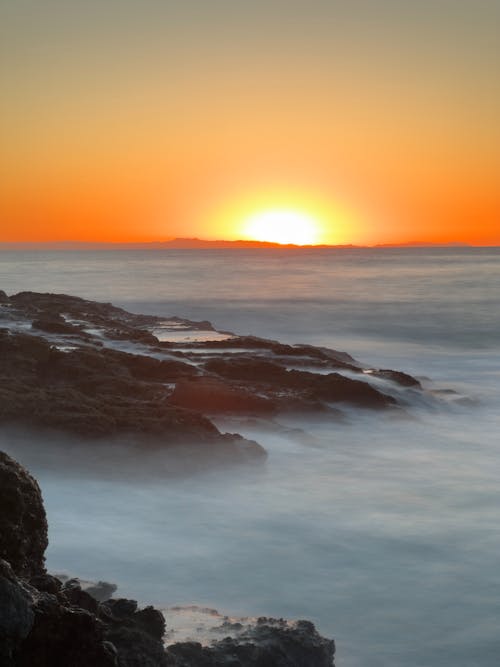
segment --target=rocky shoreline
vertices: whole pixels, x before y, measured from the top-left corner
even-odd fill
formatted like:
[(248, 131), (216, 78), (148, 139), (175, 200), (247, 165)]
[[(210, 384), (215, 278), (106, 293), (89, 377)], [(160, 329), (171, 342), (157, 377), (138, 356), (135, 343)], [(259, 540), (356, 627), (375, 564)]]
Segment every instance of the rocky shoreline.
[(142, 446), (193, 446), (206, 456), (213, 452), (234, 461), (260, 460), (266, 456), (261, 446), (234, 433), (221, 433), (211, 419), (220, 416), (256, 417), (271, 420), (283, 415), (314, 414), (334, 420), (342, 416), (345, 406), (393, 413), (405, 405), (404, 392), (422, 392), (419, 380), (399, 371), (364, 367), (346, 353), (308, 345), (286, 345), (276, 341), (215, 331), (210, 323), (132, 314), (114, 306), (65, 295), (24, 292), (10, 296), (0, 291), (0, 424), (25, 426), (59, 431), (88, 439), (127, 437)]

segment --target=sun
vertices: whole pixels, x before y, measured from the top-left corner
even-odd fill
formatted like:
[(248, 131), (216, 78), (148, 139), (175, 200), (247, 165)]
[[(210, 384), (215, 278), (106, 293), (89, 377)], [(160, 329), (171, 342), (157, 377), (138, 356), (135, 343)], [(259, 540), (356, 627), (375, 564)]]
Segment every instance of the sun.
[(312, 216), (300, 211), (284, 209), (271, 209), (252, 214), (242, 221), (242, 232), (245, 238), (258, 241), (271, 242), (282, 244), (305, 245), (313, 245), (317, 243), (320, 234), (318, 221)]

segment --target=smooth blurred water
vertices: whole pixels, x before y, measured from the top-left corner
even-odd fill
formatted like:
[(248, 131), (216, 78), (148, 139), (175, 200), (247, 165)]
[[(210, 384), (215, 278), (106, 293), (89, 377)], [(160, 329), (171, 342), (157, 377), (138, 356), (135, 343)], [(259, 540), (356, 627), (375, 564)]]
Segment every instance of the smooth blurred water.
[[(269, 450), (268, 463), (261, 468), (213, 471), (179, 479), (106, 480), (70, 456), (63, 476), (57, 469), (54, 449), (40, 441), (36, 453), (20, 440), (3, 438), (7, 448), (32, 467), (44, 490), (50, 525), (49, 567), (85, 577), (116, 580), (123, 594), (159, 604), (198, 603), (234, 613), (312, 618), (322, 632), (337, 638), (339, 667), (497, 666), (499, 653), (500, 585), (498, 574), (500, 495), (500, 249), (495, 248), (451, 249), (363, 249), (279, 251), (151, 251), (0, 253), (0, 287), (9, 293), (25, 290), (65, 292), (120, 305), (135, 311), (210, 320), (219, 328), (295, 342), (309, 342), (344, 350), (375, 365), (396, 368), (433, 379), (434, 387), (453, 388), (479, 401), (477, 405), (413, 405), (409, 420), (352, 412), (346, 424), (326, 425), (315, 420), (301, 423), (306, 437), (220, 423), (257, 439)], [(105, 465), (97, 454), (95, 470)]]

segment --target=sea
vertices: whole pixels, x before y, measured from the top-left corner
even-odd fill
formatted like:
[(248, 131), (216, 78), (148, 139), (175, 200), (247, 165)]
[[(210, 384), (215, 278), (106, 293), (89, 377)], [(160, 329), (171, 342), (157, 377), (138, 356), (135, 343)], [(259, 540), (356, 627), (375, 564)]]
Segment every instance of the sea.
[(500, 248), (430, 247), (426, 248), (47, 251), (0, 251), (0, 288), (10, 294), (25, 290), (66, 293), (119, 305), (134, 312), (208, 320), (220, 330), (339, 349), (374, 367), (399, 369), (421, 378), (433, 399), (414, 401), (397, 419), (385, 413), (350, 410), (342, 423), (295, 416), (294, 428), (273, 429), (259, 423), (217, 423), (223, 429), (237, 431), (260, 442), (270, 454), (265, 464), (203, 470), (175, 477), (119, 475), (125, 463), (116, 450), (113, 476), (100, 474), (101, 456), (93, 448), (91, 466), (69, 456), (65, 459), (46, 440), (0, 432), (0, 445), (28, 466), (42, 486), (50, 528), (47, 564), (50, 571), (117, 583), (120, 595), (161, 606), (198, 605), (233, 615), (312, 619), (321, 633), (337, 641), (337, 667), (497, 667), (500, 659)]

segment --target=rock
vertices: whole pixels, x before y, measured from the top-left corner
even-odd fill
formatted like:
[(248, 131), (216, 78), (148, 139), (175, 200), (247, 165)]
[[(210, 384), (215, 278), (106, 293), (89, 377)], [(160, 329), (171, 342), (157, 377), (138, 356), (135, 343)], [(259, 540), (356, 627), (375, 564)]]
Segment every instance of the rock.
[[(78, 297), (63, 294), (41, 293), (26, 291), (13, 295), (10, 299), (10, 303), (22, 314), (33, 319), (53, 319), (63, 316), (76, 322), (83, 327), (98, 328), (112, 340), (127, 340), (147, 344), (158, 344), (158, 340), (148, 329), (163, 326), (165, 318), (150, 315), (134, 314), (108, 303), (91, 301)], [(168, 320), (193, 329), (213, 329), (209, 322), (197, 322), (175, 317)]]
[[(170, 664), (163, 643), (153, 638), (139, 627), (130, 622), (130, 624), (123, 624), (115, 627), (111, 626), (106, 630), (106, 636), (109, 642), (116, 648), (118, 657), (118, 663), (119, 667), (168, 667)], [(195, 663), (191, 666), (195, 667)]]
[(230, 444), (208, 418), (198, 412), (184, 409), (167, 400), (171, 389), (164, 387), (164, 382), (189, 377), (198, 373), (194, 367), (179, 361), (162, 360), (105, 349), (81, 348), (65, 353), (53, 348), (43, 339), (30, 335), (6, 332), (0, 335), (0, 379), (5, 380), (0, 385), (0, 422), (19, 422), (35, 427), (54, 428), (88, 438), (134, 434), (155, 439), (158, 446), (172, 446), (184, 442), (212, 445), (223, 444), (227, 450)]
[(56, 577), (46, 573), (37, 575), (31, 578), (29, 582), (31, 586), (35, 588), (39, 591), (49, 593), (53, 595), (57, 595), (60, 591), (63, 585), (60, 579)]
[[(320, 375), (315, 377), (311, 382), (307, 391), (311, 397), (325, 401), (340, 402), (345, 402), (367, 408), (383, 408), (395, 405), (397, 401), (392, 397), (387, 395), (379, 391), (367, 383), (359, 380), (352, 379), (336, 373), (332, 373), (327, 375)], [(300, 372), (300, 383), (307, 382), (303, 375), (303, 371), (289, 371), (295, 379)]]
[[(240, 348), (243, 354), (248, 355), (255, 358), (257, 352), (261, 355), (265, 352), (269, 353), (270, 358), (277, 360), (284, 357), (289, 365), (295, 363), (295, 359), (307, 358), (313, 366), (317, 361), (324, 361), (332, 367), (343, 368), (358, 372), (362, 371), (359, 364), (350, 354), (323, 347), (318, 347), (304, 344), (294, 345), (285, 344), (278, 341), (266, 339), (254, 336), (238, 336), (234, 336), (226, 340), (211, 341), (209, 345), (212, 349)], [(198, 351), (204, 348), (205, 343), (193, 342), (183, 343), (183, 347)], [(176, 343), (161, 343), (165, 347), (174, 347)]]
[(0, 303), (7, 303), (9, 300), (9, 296), (4, 292), (6, 291), (0, 290)]
[(119, 664), (115, 648), (105, 638), (105, 625), (92, 613), (84, 609), (62, 603), (56, 596), (46, 593), (39, 593), (33, 600), (34, 622), (31, 631), (15, 652), (13, 666), (18, 667), (70, 667), (118, 667)]
[(73, 606), (81, 608), (93, 614), (96, 614), (98, 610), (98, 602), (87, 591), (83, 590), (78, 579), (71, 579), (65, 582), (60, 590), (60, 592), (69, 603)]
[(215, 413), (233, 413), (252, 414), (271, 413), (276, 412), (276, 407), (270, 399), (263, 397), (241, 388), (229, 384), (215, 378), (200, 377), (195, 379), (178, 382), (169, 400), (170, 404), (202, 412)]
[(109, 616), (109, 617), (121, 619), (133, 616), (133, 615), (137, 610), (138, 605), (136, 601), (123, 598), (111, 599), (101, 605), (101, 610)]
[(164, 615), (152, 606), (148, 606), (137, 611), (134, 616), (135, 621), (149, 634), (154, 638), (161, 640), (165, 634), (166, 627)]
[(0, 350), (1, 370), (10, 372), (15, 376), (16, 372), (24, 374), (30, 371), (36, 371), (38, 363), (46, 363), (50, 357), (51, 351), (51, 346), (43, 339), (37, 336), (20, 333), (12, 333), (6, 329), (0, 330)]
[(299, 399), (304, 399), (304, 409), (312, 401), (316, 400), (328, 402), (347, 402), (364, 407), (375, 408), (386, 407), (396, 403), (395, 399), (384, 394), (365, 382), (349, 378), (338, 373), (321, 374), (298, 370), (289, 370), (275, 363), (258, 359), (237, 358), (228, 360), (222, 359), (209, 360), (205, 365), (206, 370), (233, 380), (252, 383), (255, 391), (270, 391), (288, 392), (287, 400), (291, 401)]
[(43, 317), (33, 320), (31, 328), (40, 330), (48, 333), (63, 334), (74, 334), (81, 335), (82, 330), (68, 323), (58, 314), (57, 314), (52, 317)]
[(160, 360), (153, 357), (142, 355), (132, 354), (109, 350), (106, 357), (113, 360), (129, 371), (131, 377), (137, 380), (148, 382), (170, 383), (186, 377), (192, 377), (199, 374), (198, 370), (195, 366), (180, 361), (172, 360)]
[(119, 658), (119, 667), (162, 667), (168, 664), (162, 640), (165, 630), (165, 620), (162, 613), (150, 606), (138, 611), (136, 601), (124, 599), (108, 600), (100, 605), (100, 618), (106, 622), (106, 638), (116, 647)]
[(223, 377), (235, 380), (263, 383), (272, 383), (272, 384), (285, 382), (287, 377), (287, 369), (273, 362), (259, 359), (250, 359), (247, 357), (238, 357), (233, 359), (212, 359), (205, 363), (205, 368), (208, 372), (217, 374)]
[(75, 580), (71, 580), (56, 593), (49, 593), (24, 584), (13, 572), (6, 562), (0, 560), (0, 664), (4, 667), (85, 667), (92, 665), (98, 667), (161, 667), (168, 664), (162, 640), (165, 628), (164, 615), (150, 606), (138, 611), (136, 601), (118, 600), (112, 614), (107, 606), (100, 605), (82, 589)]
[(48, 544), (46, 515), (39, 486), (33, 477), (18, 463), (3, 452), (0, 452), (0, 558), (9, 562), (14, 572), (18, 575), (27, 578), (44, 573), (44, 553)]
[(334, 642), (321, 637), (315, 629), (313, 624), (307, 621), (292, 623), (282, 620), (262, 618), (256, 624), (245, 627), (241, 632), (241, 624), (226, 623), (228, 635), (232, 635), (209, 646), (203, 646), (196, 642), (187, 642), (170, 645), (167, 649), (167, 653), (172, 659), (171, 664), (177, 667), (247, 667), (332, 667), (335, 650)]
[[(372, 375), (389, 380), (384, 391), (363, 380), (363, 367), (348, 354), (331, 349), (303, 344), (291, 345), (253, 336), (235, 336), (222, 340), (182, 343), (183, 351), (176, 350), (177, 343), (159, 343), (152, 331), (214, 329), (209, 323), (134, 314), (106, 303), (99, 303), (67, 295), (22, 292), (9, 298), (9, 308), (0, 308), (0, 318), (7, 321), (8, 327), (0, 330), (0, 423), (12, 423), (67, 432), (79, 436), (81, 443), (89, 439), (124, 438), (133, 443), (169, 447), (194, 445), (206, 462), (206, 450), (226, 452), (228, 459), (236, 460), (244, 449), (240, 439), (220, 433), (209, 417), (218, 414), (245, 416), (321, 413), (327, 419), (339, 419), (339, 409), (333, 406), (344, 403), (366, 408), (376, 409), (394, 406), (401, 394), (396, 385), (422, 390), (418, 381), (407, 374), (386, 369), (371, 371)], [(33, 335), (17, 332), (13, 324), (17, 318), (25, 330), (31, 323)], [(257, 453), (257, 448), (249, 445), (245, 454)], [(126, 353), (117, 341), (126, 341)], [(70, 346), (66, 334), (71, 334)]]
[(421, 383), (417, 379), (410, 375), (406, 373), (400, 371), (396, 371), (388, 369), (372, 370), (371, 374), (377, 377), (390, 380), (404, 387), (412, 387), (422, 389)]
[(32, 596), (29, 590), (15, 575), (9, 563), (0, 559), (0, 666), (5, 667), (14, 667), (13, 654), (27, 637), (33, 627), (34, 615), (32, 608)]

